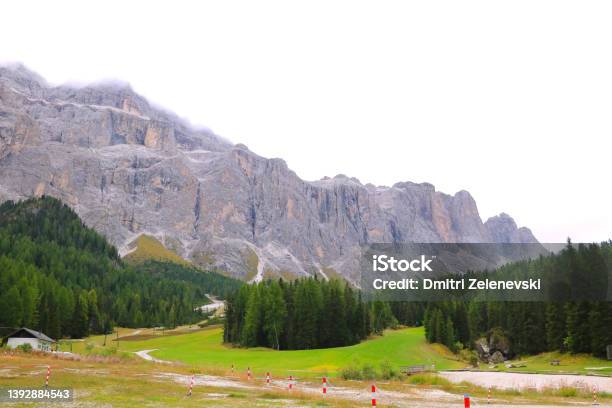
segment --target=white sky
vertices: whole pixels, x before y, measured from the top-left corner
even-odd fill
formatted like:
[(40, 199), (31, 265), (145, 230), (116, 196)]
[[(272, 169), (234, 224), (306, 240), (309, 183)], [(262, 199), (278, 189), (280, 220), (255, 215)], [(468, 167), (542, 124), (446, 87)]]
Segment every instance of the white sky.
[(20, 61), (54, 83), (95, 81), (114, 78), (130, 82), (136, 91), (197, 124), (204, 125), (236, 143), (241, 142), (262, 156), (283, 158), (302, 178), (313, 179), (344, 173), (370, 183), (390, 185), (398, 181), (430, 182), (449, 194), (467, 188), (476, 199), (483, 219), (505, 210), (522, 226), (529, 226), (542, 242), (605, 240), (612, 237), (611, 193), (612, 71), (612, 1), (346, 1), (244, 1), (171, 1), (164, 5), (148, 1), (103, 1), (96, 2), (14, 1), (3, 4), (0, 17), (0, 61)]

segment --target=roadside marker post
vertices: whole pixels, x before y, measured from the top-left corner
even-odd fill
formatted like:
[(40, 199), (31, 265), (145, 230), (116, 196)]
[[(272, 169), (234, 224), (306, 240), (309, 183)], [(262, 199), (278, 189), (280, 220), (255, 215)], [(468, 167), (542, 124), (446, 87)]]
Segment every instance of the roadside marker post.
[(195, 379), (195, 375), (196, 374), (192, 375), (191, 380), (190, 382), (188, 391), (187, 396), (192, 396), (192, 390), (194, 385)]
[(293, 376), (291, 375), (289, 376), (288, 389), (291, 390), (292, 390), (293, 386)]
[(491, 386), (488, 387), (487, 404), (491, 404)]
[(233, 363), (231, 366), (231, 371), (233, 377), (234, 374), (235, 368)]
[(266, 374), (266, 385), (269, 386), (270, 384), (270, 374), (268, 371)]
[(597, 390), (595, 386), (594, 385), (592, 389), (593, 397), (593, 404), (591, 405), (600, 405), (598, 404), (597, 395)]
[(251, 371), (249, 366), (247, 369), (247, 380), (250, 381), (251, 379)]
[(49, 386), (49, 380), (51, 372), (51, 368), (52, 367), (48, 366), (45, 380), (45, 388), (48, 388)]
[(371, 387), (372, 396), (371, 403), (372, 407), (376, 407), (377, 406), (376, 393), (376, 387), (373, 383)]
[(464, 394), (464, 408), (470, 408), (470, 398), (469, 394)]
[(327, 394), (327, 381), (326, 377), (323, 377), (322, 381), (323, 385), (322, 392), (324, 396)]

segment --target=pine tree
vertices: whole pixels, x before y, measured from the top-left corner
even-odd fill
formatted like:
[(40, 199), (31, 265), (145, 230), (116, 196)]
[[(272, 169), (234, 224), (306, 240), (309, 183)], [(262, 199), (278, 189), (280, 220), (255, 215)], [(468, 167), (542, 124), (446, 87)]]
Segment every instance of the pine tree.
[(250, 289), (250, 294), (246, 308), (246, 313), (244, 327), (241, 340), (242, 345), (248, 347), (253, 347), (261, 344), (261, 338), (260, 333), (262, 326), (263, 313), (262, 312), (262, 304), (259, 287), (256, 285)]
[[(88, 293), (87, 297), (88, 305), (88, 324), (89, 330), (98, 333), (102, 330), (102, 324), (100, 314), (98, 307), (98, 299), (97, 294), (95, 289), (91, 289)], [(137, 322), (136, 327), (140, 327), (142, 322)], [(137, 320), (142, 320), (142, 318)]]
[(566, 336), (565, 323), (564, 308), (556, 302), (552, 302), (546, 304), (546, 322), (545, 326), (547, 346), (548, 350), (563, 350), (563, 342)]
[(340, 286), (338, 281), (335, 280), (330, 283), (329, 297), (328, 299), (329, 303), (323, 313), (327, 315), (327, 319), (323, 318), (320, 320), (329, 322), (330, 326), (330, 337), (326, 345), (326, 346), (335, 347), (345, 345), (349, 343), (348, 339), (347, 318), (345, 309), (344, 294)]
[(612, 343), (612, 302), (595, 302), (592, 306), (589, 316), (589, 325), (591, 332), (591, 350), (594, 355), (601, 357), (606, 357), (606, 347)]
[(72, 327), (71, 338), (82, 338), (88, 335), (89, 322), (88, 305), (87, 299), (84, 294), (80, 294), (75, 296), (76, 300), (73, 318), (72, 323)]
[(23, 310), (22, 309), (22, 304), (19, 291), (15, 285), (3, 294), (0, 294), (0, 321), (2, 321), (4, 326), (16, 328), (21, 326)]
[(434, 330), (432, 322), (433, 320), (433, 311), (429, 305), (426, 310), (425, 310), (423, 322), (424, 326), (425, 335), (427, 342), (432, 343), (434, 342), (435, 336), (433, 332)]
[(468, 309), (468, 317), (470, 337), (470, 343), (474, 341), (483, 334), (489, 329), (488, 325), (488, 321), (486, 313), (486, 304), (483, 302), (470, 302)]
[(448, 337), (446, 321), (443, 315), (441, 309), (437, 308), (434, 313), (435, 335), (435, 342), (440, 344), (444, 344)]
[(451, 316), (447, 316), (445, 324), (445, 332), (443, 340), (443, 344), (447, 346), (451, 350), (455, 351), (455, 332), (453, 323), (450, 317)]
[(22, 325), (25, 327), (36, 327), (38, 322), (37, 321), (38, 316), (37, 311), (37, 304), (38, 300), (37, 291), (34, 286), (28, 286), (26, 282), (22, 282), (20, 293), (21, 293), (22, 307), (23, 312), (22, 319)]
[(271, 282), (265, 293), (264, 301), (263, 328), (266, 334), (268, 342), (273, 348), (280, 349), (280, 339), (283, 334), (283, 324), (286, 318), (287, 314), (286, 306), (281, 287), (277, 282)]
[(455, 309), (454, 318), (454, 323), (455, 333), (456, 339), (464, 345), (468, 345), (470, 337), (469, 325), (468, 321), (467, 310), (464, 302), (458, 302)]

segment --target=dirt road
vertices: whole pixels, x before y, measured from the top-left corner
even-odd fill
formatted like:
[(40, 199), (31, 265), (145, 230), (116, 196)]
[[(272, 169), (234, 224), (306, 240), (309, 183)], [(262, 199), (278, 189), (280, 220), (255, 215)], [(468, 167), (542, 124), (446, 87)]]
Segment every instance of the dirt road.
[(158, 363), (168, 364), (172, 364), (171, 363), (170, 361), (160, 360), (148, 354), (151, 352), (156, 350), (158, 349), (150, 349), (148, 350), (143, 350), (135, 352), (136, 355), (146, 360)]
[[(518, 373), (489, 372), (449, 371), (438, 374), (454, 383), (469, 382), (484, 387), (492, 387), (501, 389), (554, 388), (568, 386), (592, 390), (594, 386), (599, 392), (612, 392), (612, 378), (604, 377), (569, 375), (524, 374)], [(403, 390), (386, 390), (384, 383), (378, 383), (376, 398), (381, 406), (412, 407), (417, 403), (419, 407), (428, 408), (447, 408), (463, 406), (463, 396), (435, 389), (426, 389), (406, 384)], [(237, 377), (226, 377), (207, 375), (196, 375), (194, 384), (228, 388), (261, 390), (262, 386), (266, 387), (264, 378), (255, 378), (251, 381), (245, 381)], [(362, 402), (370, 400), (372, 396), (369, 385), (364, 386), (362, 382), (355, 382), (362, 387), (338, 386), (330, 382), (328, 386), (328, 397)], [(485, 405), (490, 408), (499, 408), (518, 405), (523, 408), (550, 408), (550, 405), (529, 405), (513, 403), (494, 397), (491, 404), (487, 405), (487, 401), (479, 398), (472, 398), (472, 406)], [(315, 395), (322, 394), (321, 385), (309, 382), (297, 381), (294, 386), (295, 390)], [(160, 373), (159, 377), (188, 385), (191, 377), (174, 373)], [(170, 364), (171, 362), (158, 359), (148, 354), (156, 349), (135, 352), (139, 357), (153, 362)], [(270, 387), (278, 389), (287, 389), (289, 384), (287, 379), (272, 379)], [(612, 407), (612, 405), (600, 405), (600, 407)]]
[(515, 389), (519, 390), (524, 389), (534, 388), (539, 390), (545, 388), (558, 388), (566, 386), (591, 390), (595, 387), (600, 392), (612, 392), (612, 378), (606, 377), (575, 375), (530, 374), (526, 373), (492, 372), (462, 371), (451, 371), (447, 372), (441, 372), (438, 374), (452, 382), (457, 383), (464, 381), (484, 387), (492, 387), (500, 389)]
[[(441, 390), (420, 388), (408, 385), (401, 391), (385, 389), (384, 383), (378, 383), (376, 397), (380, 406), (432, 408), (455, 408), (463, 406), (463, 396), (446, 392)], [(267, 387), (278, 389), (288, 389), (288, 381), (284, 379), (280, 380), (272, 379), (270, 386), (265, 384), (265, 378), (254, 378), (250, 381), (246, 381), (236, 378), (205, 375), (195, 375), (195, 386), (200, 385), (227, 388), (261, 390)], [(371, 391), (368, 384), (364, 385), (360, 382), (356, 382), (361, 388), (345, 386), (338, 386), (328, 383), (327, 398), (336, 398), (353, 401), (362, 405), (369, 403), (372, 397)], [(510, 406), (519, 406), (523, 408), (550, 408), (552, 405), (539, 405), (520, 403), (514, 403), (501, 399), (493, 399), (491, 404), (487, 404), (487, 400), (480, 398), (471, 398), (472, 407), (485, 406), (492, 408), (502, 408)], [(321, 385), (297, 381), (293, 389), (315, 395), (322, 395)], [(161, 373), (158, 377), (187, 385), (192, 377), (173, 373)], [(600, 405), (600, 407), (612, 407), (612, 405)], [(574, 406), (585, 406), (590, 404), (579, 404)]]

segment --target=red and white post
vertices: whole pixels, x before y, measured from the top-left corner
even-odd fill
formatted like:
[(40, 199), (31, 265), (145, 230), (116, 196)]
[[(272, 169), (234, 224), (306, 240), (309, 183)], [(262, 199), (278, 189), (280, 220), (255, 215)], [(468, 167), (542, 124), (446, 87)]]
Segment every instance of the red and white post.
[(268, 371), (266, 374), (266, 385), (269, 386), (270, 384), (271, 379), (270, 378), (270, 374)]
[(593, 405), (600, 405), (598, 404), (597, 395), (597, 389), (594, 385), (592, 389), (593, 399)]
[(326, 377), (323, 377), (322, 382), (322, 392), (324, 396), (327, 394), (327, 381)]
[(371, 403), (372, 407), (376, 407), (377, 406), (376, 393), (376, 385), (372, 384), (371, 389), (372, 394)]
[(292, 390), (293, 386), (293, 377), (291, 374), (289, 377), (288, 385), (288, 389), (291, 390)]
[(189, 385), (187, 396), (192, 396), (192, 392), (195, 381), (195, 375), (196, 374), (192, 375)]
[(251, 378), (251, 371), (249, 366), (247, 369), (247, 380), (249, 380), (250, 382)]
[(470, 408), (470, 398), (469, 394), (464, 394), (464, 408)]
[(48, 388), (49, 384), (49, 380), (51, 372), (51, 368), (52, 367), (48, 366), (45, 380), (45, 387)]

